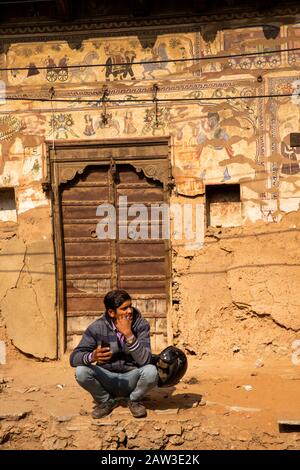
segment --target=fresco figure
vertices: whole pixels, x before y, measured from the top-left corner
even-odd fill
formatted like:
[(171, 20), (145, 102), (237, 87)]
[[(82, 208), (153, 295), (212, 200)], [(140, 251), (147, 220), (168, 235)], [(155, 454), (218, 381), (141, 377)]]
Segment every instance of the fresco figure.
[(200, 158), (202, 152), (205, 145), (208, 141), (216, 139), (224, 141), (224, 145), (219, 146), (214, 148), (218, 150), (225, 149), (229, 157), (233, 157), (233, 151), (230, 145), (227, 144), (226, 141), (229, 140), (229, 136), (225, 130), (220, 127), (220, 117), (218, 112), (209, 112), (207, 115), (207, 119), (203, 126), (203, 130), (198, 134), (197, 139), (197, 143), (199, 144), (198, 153), (198, 158)]
[[(141, 64), (144, 70), (142, 79), (146, 79), (146, 75), (150, 75), (151, 78), (155, 79), (154, 72), (161, 70), (165, 70), (171, 73), (171, 71), (168, 66), (169, 66), (169, 56), (168, 56), (165, 43), (161, 43), (158, 47), (151, 49), (151, 55), (144, 59), (145, 64)], [(152, 63), (152, 61), (158, 61), (161, 60), (166, 60), (166, 62), (160, 63)]]
[(94, 63), (99, 61), (99, 57), (98, 53), (94, 51), (90, 51), (84, 56), (82, 60), (77, 63), (78, 67), (66, 68), (69, 76), (69, 82), (78, 81), (82, 83), (97, 81), (98, 77), (98, 72), (96, 67), (88, 67), (88, 65), (93, 65)]
[(66, 68), (67, 66), (68, 60), (69, 60), (67, 56), (65, 55), (64, 57), (59, 60), (58, 66), (62, 68)]
[(84, 134), (87, 136), (91, 136), (95, 134), (95, 131), (93, 125), (93, 121), (92, 117), (88, 114), (85, 114), (84, 119), (86, 124), (85, 127)]
[(95, 117), (94, 122), (94, 124), (96, 131), (101, 130), (110, 129), (114, 131), (115, 135), (119, 135), (120, 131), (120, 124), (117, 118), (113, 117), (112, 113), (107, 113), (105, 116), (106, 120), (104, 122), (102, 112), (99, 116)]
[(51, 68), (56, 67), (56, 63), (55, 63), (54, 59), (49, 56), (48, 55), (47, 62), (47, 68)]
[[(188, 62), (176, 62), (175, 64), (175, 68), (177, 73), (184, 71), (186, 67), (187, 63)], [(180, 54), (179, 59), (186, 59), (188, 58), (188, 54), (184, 46), (180, 46), (179, 50)]]
[(46, 121), (46, 117), (42, 116), (39, 114), (25, 116), (21, 119), (13, 115), (6, 115), (0, 116), (0, 176), (4, 170), (5, 163), (11, 159), (11, 153), (12, 149), (15, 144), (17, 139), (21, 140), (23, 148), (32, 148), (37, 147), (44, 142), (44, 138)]
[[(228, 157), (233, 157), (234, 153), (232, 147), (226, 142), (229, 140), (229, 136), (225, 129), (221, 128), (220, 123), (220, 117), (218, 112), (209, 112), (196, 139), (198, 146), (196, 157), (199, 163), (199, 173), (203, 179), (211, 179), (224, 182), (231, 178), (228, 168), (220, 165), (221, 161), (226, 159), (223, 150), (225, 150)], [(221, 142), (217, 144), (209, 142), (217, 139)], [(204, 153), (204, 147), (206, 147), (206, 151)]]
[(30, 62), (29, 65), (28, 73), (27, 74), (27, 78), (33, 76), (40, 74), (39, 70), (36, 66), (34, 62)]
[(134, 125), (133, 122), (133, 112), (131, 111), (126, 111), (126, 113), (124, 117), (124, 133), (127, 134), (134, 134), (137, 130)]

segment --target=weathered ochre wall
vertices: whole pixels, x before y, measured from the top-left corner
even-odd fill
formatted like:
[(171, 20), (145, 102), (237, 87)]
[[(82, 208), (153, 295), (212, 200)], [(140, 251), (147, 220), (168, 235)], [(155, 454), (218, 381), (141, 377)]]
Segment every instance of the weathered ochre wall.
[(174, 249), (173, 274), (173, 332), (176, 344), (183, 346), (192, 353), (212, 357), (220, 355), (224, 358), (236, 356), (244, 358), (264, 358), (273, 354), (291, 357), (293, 340), (299, 339), (300, 329), (300, 298), (298, 290), (300, 275), (299, 271), (300, 261), (300, 211), (287, 214), (280, 223), (257, 222), (233, 229), (211, 228), (207, 230), (204, 249), (194, 252), (187, 251), (179, 247)]
[(0, 293), (0, 331), (1, 339), (5, 341), (10, 352), (11, 344), (23, 352), (38, 358), (55, 358), (57, 354), (57, 333), (55, 302), (55, 281), (53, 247), (50, 230), (51, 226), (48, 208), (37, 208), (20, 215), (18, 221), (18, 226), (8, 226), (3, 222), (1, 226), (3, 233), (6, 225), (5, 238), (0, 241), (0, 270), (1, 274)]
[[(300, 199), (298, 149), (290, 147), (290, 133), (299, 131), (299, 105), (297, 95), (271, 98), (266, 95), (291, 94), (298, 88), (300, 53), (280, 51), (299, 46), (300, 25), (282, 26), (276, 39), (266, 39), (261, 27), (226, 30), (225, 24), (212, 43), (206, 43), (198, 32), (160, 34), (152, 48), (143, 48), (137, 36), (132, 36), (84, 40), (79, 50), (71, 49), (66, 41), (55, 41), (12, 44), (7, 52), (0, 55), (0, 66), (4, 68), (27, 67), (29, 70), (2, 70), (0, 76), (6, 86), (7, 97), (32, 97), (37, 101), (13, 101), (8, 99), (0, 103), (0, 187), (14, 187), (16, 198), (16, 235), (1, 242), (1, 312), (1, 321), (14, 345), (23, 351), (38, 357), (54, 357), (56, 349), (55, 280), (49, 198), (43, 193), (41, 184), (46, 175), (46, 141), (81, 140), (155, 137), (166, 136), (170, 138), (172, 169), (176, 184), (173, 196), (178, 203), (189, 199), (204, 204), (205, 184), (220, 183), (239, 183), (241, 187), (242, 227), (234, 229), (212, 230), (206, 236), (204, 248), (185, 254), (186, 242), (174, 243), (173, 276), (175, 302), (172, 315), (175, 339), (195, 352), (213, 354), (230, 350), (232, 344), (236, 342), (248, 352), (268, 344), (267, 349), (276, 352), (283, 350), (299, 328), (299, 319), (296, 286), (298, 267), (290, 265), (297, 252), (297, 230), (283, 229), (293, 215), (282, 217), (287, 213), (298, 210)], [(175, 62), (171, 60), (264, 51), (275, 51), (264, 55)], [(166, 100), (158, 103), (157, 114), (153, 103), (140, 100), (153, 98), (152, 85), (158, 84), (157, 98)], [(108, 88), (107, 110), (94, 100), (101, 99), (104, 83)], [(75, 102), (42, 102), (37, 99), (54, 97)], [(0, 210), (0, 219), (7, 220), (7, 212)], [(181, 98), (195, 99), (196, 101), (169, 101)], [(170, 60), (159, 64), (148, 63), (154, 60)], [(108, 66), (87, 67), (87, 65), (104, 63)], [(133, 61), (144, 61), (139, 65), (132, 65)], [(68, 64), (81, 66), (67, 69)]]

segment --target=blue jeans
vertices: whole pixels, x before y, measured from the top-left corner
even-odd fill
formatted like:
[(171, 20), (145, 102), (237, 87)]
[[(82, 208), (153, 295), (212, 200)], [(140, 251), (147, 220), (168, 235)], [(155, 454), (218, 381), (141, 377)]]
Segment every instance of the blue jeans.
[(119, 373), (111, 372), (97, 365), (83, 366), (76, 367), (75, 377), (80, 386), (89, 392), (93, 397), (96, 402), (100, 403), (116, 397), (128, 397), (133, 401), (138, 401), (151, 389), (157, 385), (158, 377), (157, 369), (154, 365), (148, 364), (148, 365), (123, 373)]

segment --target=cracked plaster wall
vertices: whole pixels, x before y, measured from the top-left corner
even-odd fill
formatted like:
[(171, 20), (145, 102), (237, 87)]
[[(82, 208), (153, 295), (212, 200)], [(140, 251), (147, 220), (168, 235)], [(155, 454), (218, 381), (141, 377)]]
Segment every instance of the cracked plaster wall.
[[(280, 223), (269, 223), (259, 222), (236, 228), (207, 228), (203, 250), (187, 250), (179, 243), (173, 242), (172, 272), (173, 293), (172, 324), (175, 343), (200, 355), (219, 356), (231, 356), (237, 347), (240, 355), (268, 355), (274, 353), (281, 355), (291, 355), (291, 342), (300, 337), (300, 317), (299, 312), (300, 300), (297, 288), (299, 283), (300, 239), (299, 231), (300, 211), (286, 215)], [(55, 274), (49, 210), (40, 208), (24, 213), (19, 219), (19, 225), (16, 235), (0, 243), (1, 253), (0, 315), (2, 330), (6, 325), (6, 337), (21, 351), (39, 358), (56, 358)], [(45, 239), (40, 240), (42, 232)]]
[(173, 248), (173, 304), (172, 313), (174, 342), (199, 355), (230, 357), (235, 353), (245, 357), (252, 356), (268, 356), (274, 354), (287, 357), (292, 354), (292, 342), (300, 337), (300, 298), (298, 289), (300, 277), (300, 236), (299, 232), (300, 220), (300, 211), (287, 214), (280, 223), (270, 223), (258, 222), (237, 228), (207, 228), (203, 249), (193, 252), (185, 250), (181, 245)]
[(0, 293), (0, 325), (1, 337), (5, 339), (9, 348), (11, 343), (22, 352), (41, 359), (47, 358), (52, 359), (56, 357), (57, 342), (56, 333), (55, 288), (55, 279), (53, 249), (53, 245), (50, 235), (51, 223), (50, 225), (49, 210), (39, 208), (28, 211), (19, 217), (19, 226), (7, 234), (7, 238), (0, 243), (0, 270), (1, 274)]

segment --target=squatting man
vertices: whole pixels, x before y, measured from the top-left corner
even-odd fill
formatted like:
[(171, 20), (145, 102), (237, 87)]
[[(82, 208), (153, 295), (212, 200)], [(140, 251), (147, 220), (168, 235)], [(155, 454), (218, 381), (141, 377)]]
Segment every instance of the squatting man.
[(107, 293), (104, 299), (105, 313), (87, 328), (79, 344), (70, 355), (70, 365), (76, 368), (75, 377), (80, 386), (91, 394), (96, 404), (92, 414), (92, 418), (102, 418), (110, 414), (117, 405), (116, 397), (125, 397), (127, 401), (127, 406), (135, 418), (146, 417), (147, 411), (145, 407), (140, 401), (147, 392), (157, 385), (159, 377), (156, 366), (150, 363), (152, 358), (150, 343), (150, 326), (137, 309), (133, 307), (130, 295), (125, 290), (114, 290)]

